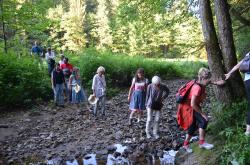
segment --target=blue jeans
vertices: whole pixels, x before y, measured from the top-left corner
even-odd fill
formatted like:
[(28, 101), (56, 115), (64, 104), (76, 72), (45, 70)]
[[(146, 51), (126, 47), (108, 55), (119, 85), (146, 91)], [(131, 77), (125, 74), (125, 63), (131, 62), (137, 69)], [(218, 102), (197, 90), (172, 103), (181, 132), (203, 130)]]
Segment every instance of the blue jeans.
[(63, 89), (63, 85), (65, 84), (56, 84), (55, 88), (54, 89), (54, 99), (55, 103), (57, 103), (59, 105), (63, 105), (64, 103)]

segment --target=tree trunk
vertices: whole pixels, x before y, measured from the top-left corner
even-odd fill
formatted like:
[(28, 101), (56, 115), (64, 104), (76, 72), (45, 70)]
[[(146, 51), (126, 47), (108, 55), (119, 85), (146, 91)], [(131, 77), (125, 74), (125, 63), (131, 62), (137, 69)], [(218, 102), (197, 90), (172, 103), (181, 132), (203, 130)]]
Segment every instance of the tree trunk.
[[(215, 0), (215, 12), (218, 24), (218, 28), (219, 42), (221, 47), (224, 64), (226, 72), (228, 72), (237, 64), (237, 60), (235, 51), (235, 47), (233, 38), (232, 25), (230, 16), (229, 11), (229, 6), (227, 2), (227, 0)], [(232, 90), (233, 98), (234, 100), (237, 99), (243, 98), (245, 95), (244, 84), (241, 76), (239, 72), (240, 71), (238, 71), (233, 74), (229, 80), (229, 84)]]
[(1, 13), (2, 27), (3, 36), (4, 42), (4, 51), (6, 55), (7, 53), (7, 41), (5, 29), (4, 13), (3, 8), (3, 2), (4, 4), (3, 0), (1, 0), (1, 4), (0, 9), (1, 7), (1, 12), (0, 13)]
[[(205, 44), (208, 58), (208, 62), (210, 69), (212, 73), (212, 79), (214, 80), (218, 80), (222, 78), (224, 73), (223, 65), (222, 60), (222, 56), (217, 37), (214, 25), (210, 2), (209, 0), (201, 0), (199, 1), (200, 9), (200, 14), (204, 39)], [(232, 100), (232, 96), (230, 92), (230, 88), (226, 83), (226, 85), (222, 87), (216, 86), (214, 88), (215, 94), (218, 101), (224, 103), (229, 104)]]

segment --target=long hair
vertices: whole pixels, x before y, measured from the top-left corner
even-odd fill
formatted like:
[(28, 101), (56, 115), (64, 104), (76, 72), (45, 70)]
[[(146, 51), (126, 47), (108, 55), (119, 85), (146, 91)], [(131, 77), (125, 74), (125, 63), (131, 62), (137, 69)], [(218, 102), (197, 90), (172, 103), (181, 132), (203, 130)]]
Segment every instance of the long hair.
[(139, 70), (138, 68), (134, 77), (135, 78), (135, 82), (138, 82), (140, 79), (138, 76), (139, 73), (143, 75), (144, 75), (144, 69), (143, 68), (139, 68)]

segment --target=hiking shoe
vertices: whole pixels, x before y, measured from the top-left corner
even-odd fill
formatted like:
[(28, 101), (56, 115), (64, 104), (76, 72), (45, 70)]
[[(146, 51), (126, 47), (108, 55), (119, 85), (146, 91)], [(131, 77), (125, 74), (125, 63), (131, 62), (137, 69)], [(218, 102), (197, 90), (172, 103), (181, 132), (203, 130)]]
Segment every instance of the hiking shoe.
[(63, 105), (59, 105), (59, 107), (64, 108), (66, 107)]
[(154, 134), (154, 138), (157, 139), (161, 138), (160, 137), (158, 134)]
[(250, 136), (250, 132), (246, 131), (245, 134), (246, 136)]
[(213, 148), (214, 146), (215, 145), (204, 142), (203, 144), (199, 144), (199, 147), (202, 148), (209, 150)]
[(149, 134), (151, 133), (146, 133), (147, 139), (149, 139), (153, 137)]
[(129, 126), (133, 125), (132, 124), (132, 119), (129, 119)]
[(188, 146), (190, 145), (185, 145), (184, 147), (183, 145), (183, 149), (188, 153), (192, 153), (193, 152), (192, 149)]

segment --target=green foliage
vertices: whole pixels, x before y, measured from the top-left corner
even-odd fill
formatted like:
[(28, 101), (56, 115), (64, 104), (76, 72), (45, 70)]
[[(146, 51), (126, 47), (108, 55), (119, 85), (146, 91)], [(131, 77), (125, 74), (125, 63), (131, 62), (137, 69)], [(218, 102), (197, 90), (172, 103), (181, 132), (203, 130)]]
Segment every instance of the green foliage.
[(81, 73), (85, 82), (92, 80), (97, 68), (100, 66), (104, 66), (106, 69), (106, 77), (108, 84), (116, 84), (122, 86), (129, 86), (136, 70), (140, 67), (145, 68), (146, 77), (150, 79), (156, 74), (162, 77), (162, 79), (168, 79), (176, 77), (191, 78), (195, 77), (199, 68), (205, 65), (205, 63), (192, 61), (184, 61), (170, 60), (168, 61), (163, 59), (159, 60), (146, 58), (139, 56), (130, 57), (123, 54), (114, 54), (108, 51), (99, 52), (94, 49), (88, 49), (82, 53), (79, 60), (79, 65), (81, 69)]
[(232, 104), (232, 106), (226, 106), (217, 105), (214, 111), (213, 112), (215, 119), (210, 127), (212, 132), (223, 147), (220, 150), (221, 164), (235, 164), (244, 165), (250, 163), (250, 145), (249, 147), (250, 138), (245, 136), (244, 132), (245, 132), (245, 123), (247, 111), (247, 105), (246, 101), (242, 101), (244, 102), (236, 103)]
[(39, 63), (37, 59), (34, 59), (29, 57), (25, 57), (19, 58), (15, 55), (10, 54), (6, 55), (0, 54), (0, 94), (1, 92), (0, 99), (1, 101), (0, 106), (20, 106), (27, 105), (40, 99), (46, 99), (50, 98), (51, 90), (50, 85), (50, 80), (47, 73), (47, 69), (39, 68), (38, 62)]

